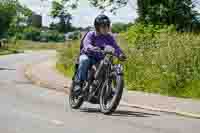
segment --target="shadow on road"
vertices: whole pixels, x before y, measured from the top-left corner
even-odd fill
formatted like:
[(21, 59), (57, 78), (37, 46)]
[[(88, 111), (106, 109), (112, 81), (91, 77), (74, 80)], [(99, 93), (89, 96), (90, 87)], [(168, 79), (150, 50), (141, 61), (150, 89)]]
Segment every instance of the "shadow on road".
[(0, 70), (16, 70), (16, 69), (4, 68), (0, 68)]
[[(111, 115), (109, 116), (113, 116), (128, 117), (148, 117), (155, 116), (159, 116), (161, 115), (151, 113), (141, 112), (143, 111), (139, 112), (133, 111), (121, 110), (117, 110)], [(81, 112), (94, 113), (101, 113), (99, 109), (97, 108), (81, 108), (80, 110)]]
[(131, 111), (121, 110), (117, 110), (116, 112), (111, 115), (113, 116), (117, 116), (128, 117), (132, 117), (130, 116), (135, 117), (146, 117), (155, 116), (159, 116), (161, 115), (150, 113), (141, 112)]

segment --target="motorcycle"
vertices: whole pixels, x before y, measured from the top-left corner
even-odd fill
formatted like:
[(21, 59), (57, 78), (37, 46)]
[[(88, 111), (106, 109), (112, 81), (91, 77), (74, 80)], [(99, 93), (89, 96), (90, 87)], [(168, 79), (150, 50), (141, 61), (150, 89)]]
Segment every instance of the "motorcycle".
[(98, 63), (92, 66), (90, 70), (88, 72), (88, 80), (83, 82), (81, 93), (77, 94), (74, 90), (75, 84), (75, 76), (77, 72), (77, 68), (75, 71), (74, 75), (72, 79), (72, 83), (70, 88), (69, 101), (70, 107), (73, 109), (79, 109), (85, 100), (86, 101), (93, 104), (99, 104), (101, 112), (105, 114), (111, 114), (115, 111), (119, 104), (122, 96), (124, 86), (123, 71), (123, 66), (120, 64), (114, 64), (114, 53), (115, 49), (110, 46), (106, 46), (103, 50), (99, 50), (104, 54), (104, 58)]

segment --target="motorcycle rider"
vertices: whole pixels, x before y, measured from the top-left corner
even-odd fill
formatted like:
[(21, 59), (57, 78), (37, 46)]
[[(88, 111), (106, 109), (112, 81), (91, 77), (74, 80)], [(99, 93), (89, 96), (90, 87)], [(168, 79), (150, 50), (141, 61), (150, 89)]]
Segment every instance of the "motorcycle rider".
[(111, 22), (107, 15), (101, 14), (96, 17), (94, 22), (95, 30), (96, 31), (89, 31), (82, 40), (80, 48), (80, 52), (79, 63), (77, 71), (75, 78), (75, 90), (76, 92), (80, 92), (81, 90), (83, 81), (87, 80), (87, 77), (88, 71), (90, 67), (98, 62), (103, 59), (103, 55), (99, 50), (107, 45), (108, 45), (112, 46), (115, 50), (115, 56), (122, 60), (125, 60), (126, 58), (125, 54), (123, 52), (117, 44), (117, 43), (113, 36), (109, 33), (110, 29)]

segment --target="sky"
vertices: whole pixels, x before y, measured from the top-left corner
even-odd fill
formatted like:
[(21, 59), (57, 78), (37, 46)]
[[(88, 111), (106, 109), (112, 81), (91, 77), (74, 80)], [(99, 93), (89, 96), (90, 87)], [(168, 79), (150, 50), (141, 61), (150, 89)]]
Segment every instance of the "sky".
[[(79, 27), (83, 27), (92, 26), (93, 24), (93, 22), (96, 16), (102, 12), (96, 8), (91, 6), (88, 1), (89, 0), (79, 0), (79, 3), (78, 8), (72, 11), (71, 12), (73, 17), (72, 22), (73, 25)], [(41, 2), (42, 0), (19, 0), (20, 3), (27, 6), (29, 8), (33, 11), (37, 13), (37, 14), (41, 14), (43, 17), (43, 25), (48, 26), (53, 20), (50, 16), (49, 11), (50, 13), (51, 7), (51, 2), (54, 0), (43, 0), (45, 2)], [(105, 12), (105, 14), (109, 16), (112, 22), (112, 23), (119, 22), (125, 22), (123, 23), (133, 22), (137, 16), (136, 9), (137, 7), (136, 0), (130, 0), (130, 3), (126, 6), (118, 10), (116, 15), (111, 14), (113, 13)], [(58, 1), (60, 0), (56, 0)]]
[(200, 0), (192, 0), (196, 7), (195, 8), (199, 13), (200, 11)]

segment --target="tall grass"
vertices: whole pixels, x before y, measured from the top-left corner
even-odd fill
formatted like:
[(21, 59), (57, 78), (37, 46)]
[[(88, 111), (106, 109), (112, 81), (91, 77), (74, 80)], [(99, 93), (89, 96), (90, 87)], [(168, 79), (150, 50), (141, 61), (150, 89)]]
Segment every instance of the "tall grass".
[(79, 54), (80, 45), (79, 42), (81, 41), (77, 40), (74, 40), (76, 41), (71, 41), (67, 46), (66, 48), (58, 49), (57, 50), (57, 54), (58, 52), (57, 56), (58, 60), (56, 64), (57, 69), (65, 75), (68, 76), (72, 76), (74, 71), (74, 63), (76, 59)]
[(200, 82), (199, 84), (200, 76), (200, 35), (195, 34), (191, 33), (177, 33), (170, 29), (170, 30), (157, 29), (159, 30), (152, 32), (150, 31), (154, 29), (148, 28), (149, 32), (144, 32), (139, 36), (135, 39), (136, 36), (130, 36), (132, 31), (128, 31), (125, 35), (128, 36), (129, 45), (128, 54), (129, 58), (125, 66), (126, 76), (125, 76), (129, 90), (137, 90), (141, 91), (158, 93), (166, 95), (182, 97), (195, 98), (200, 98)]
[[(126, 87), (130, 90), (134, 90), (155, 93), (172, 96), (190, 98), (200, 98), (200, 35), (189, 33), (178, 33), (170, 29), (164, 30), (159, 28), (155, 30), (153, 27), (147, 28), (148, 32), (144, 32), (144, 26), (142, 29), (140, 26), (139, 32), (134, 29), (138, 34), (133, 33), (133, 31), (128, 31), (121, 36), (118, 37), (117, 40), (122, 48), (128, 56), (128, 60), (124, 63), (125, 71), (125, 75)], [(79, 52), (79, 40), (70, 44), (67, 48), (57, 51), (59, 52), (57, 65), (59, 69), (67, 75), (73, 75), (73, 69), (74, 61)], [(154, 30), (153, 32), (150, 30)]]

